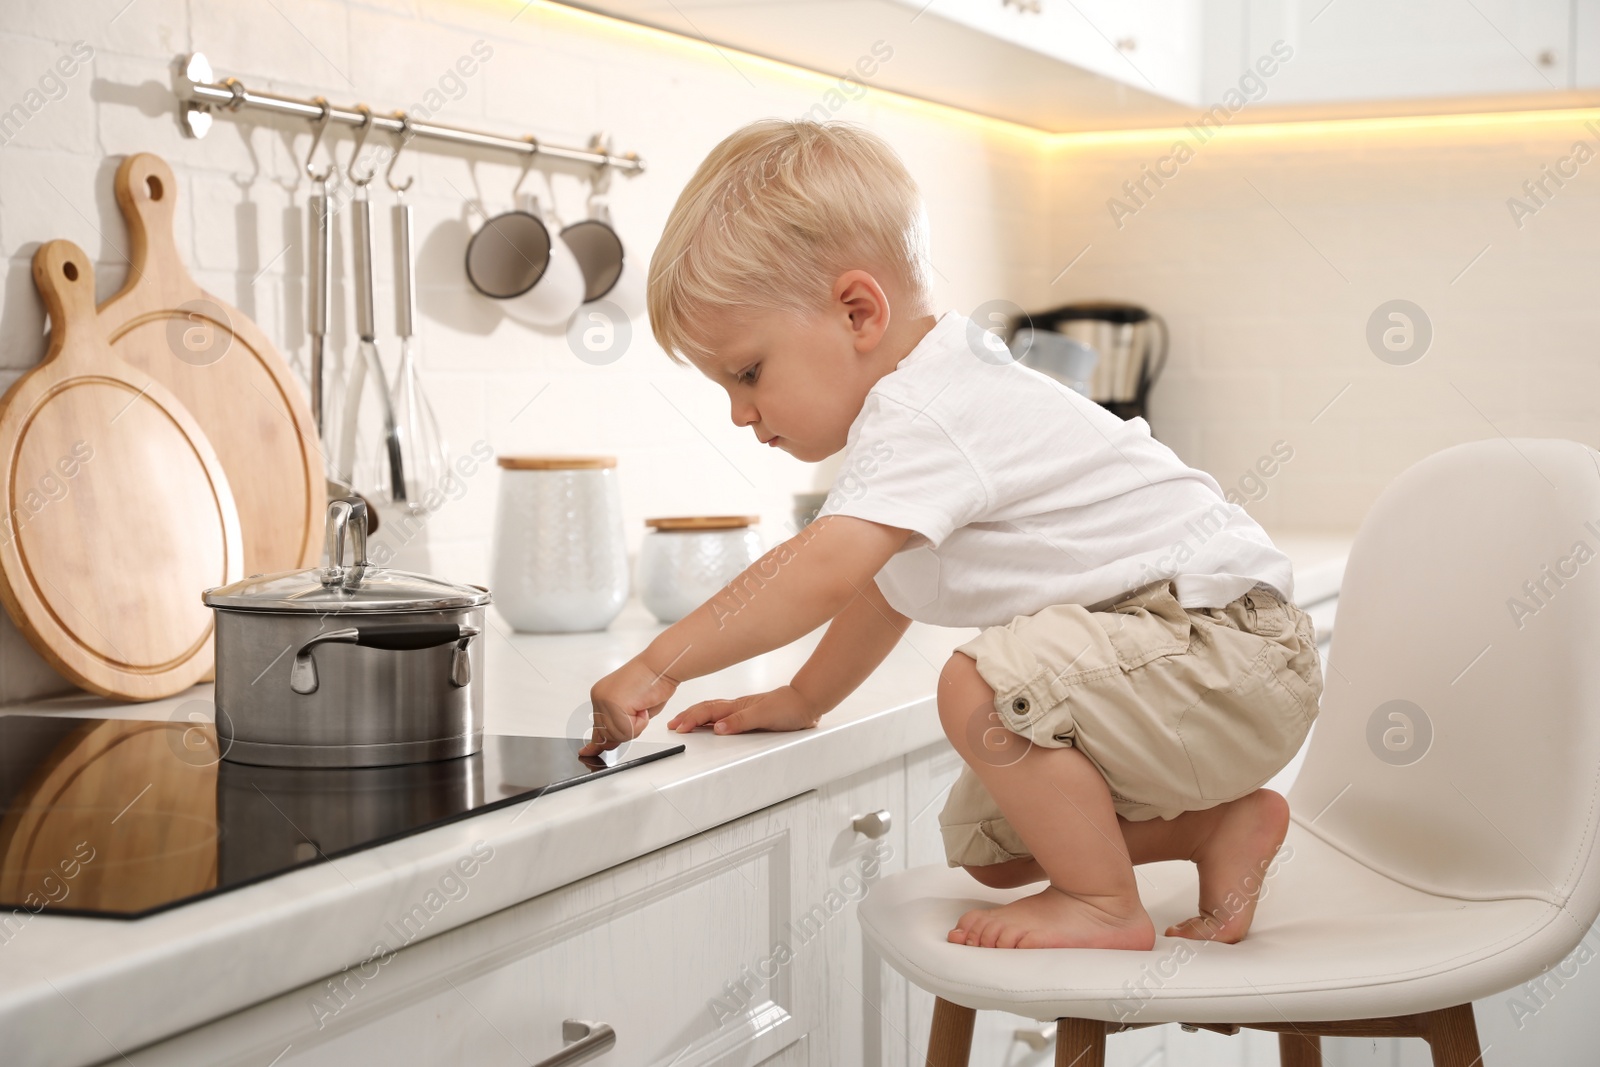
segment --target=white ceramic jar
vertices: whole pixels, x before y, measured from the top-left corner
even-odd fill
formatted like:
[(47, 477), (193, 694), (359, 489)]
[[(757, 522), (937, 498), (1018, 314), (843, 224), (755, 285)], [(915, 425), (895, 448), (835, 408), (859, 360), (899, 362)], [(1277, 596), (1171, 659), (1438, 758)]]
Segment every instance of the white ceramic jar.
[(641, 542), (638, 566), (638, 582), (641, 602), (662, 623), (678, 621), (714, 595), (760, 557), (764, 551), (760, 534), (753, 526), (758, 516), (696, 516), (688, 517), (647, 519), (645, 524), (653, 528)]
[(497, 610), (520, 632), (571, 632), (603, 630), (626, 604), (630, 583), (615, 456), (502, 456), (497, 459), (501, 472), (493, 545), (491, 582)]

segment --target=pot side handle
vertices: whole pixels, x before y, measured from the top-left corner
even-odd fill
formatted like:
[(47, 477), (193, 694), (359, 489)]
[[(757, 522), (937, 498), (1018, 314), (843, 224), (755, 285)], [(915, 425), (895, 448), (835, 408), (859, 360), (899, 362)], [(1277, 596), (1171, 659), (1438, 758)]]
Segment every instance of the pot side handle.
[(465, 655), (468, 643), (482, 632), (478, 627), (449, 623), (426, 623), (422, 624), (403, 624), (379, 627), (351, 627), (323, 632), (312, 637), (297, 651), (291, 668), (290, 689), (301, 695), (309, 695), (316, 692), (320, 684), (313, 655), (316, 646), (329, 643), (351, 644), (390, 651), (415, 651), (453, 643), (457, 645), (456, 654), (452, 664), (452, 684), (459, 688), (470, 682), (470, 669)]

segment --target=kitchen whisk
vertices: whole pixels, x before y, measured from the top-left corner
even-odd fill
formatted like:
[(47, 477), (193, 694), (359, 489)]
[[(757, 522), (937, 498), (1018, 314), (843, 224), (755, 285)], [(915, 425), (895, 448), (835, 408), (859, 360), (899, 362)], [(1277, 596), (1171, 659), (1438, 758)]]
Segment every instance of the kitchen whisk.
[[(412, 267), (412, 207), (403, 197), (415, 178), (408, 178), (401, 186), (394, 183), (392, 173), (398, 151), (390, 163), (385, 180), (398, 199), (394, 207), (397, 294), (396, 299), (396, 322), (400, 343), (400, 360), (392, 394), (392, 406), (399, 429), (407, 502), (413, 512), (426, 511), (430, 490), (438, 489), (448, 469), (448, 446), (422, 387), (417, 363), (413, 321), (415, 286)], [(403, 119), (402, 139), (409, 130), (409, 119)]]

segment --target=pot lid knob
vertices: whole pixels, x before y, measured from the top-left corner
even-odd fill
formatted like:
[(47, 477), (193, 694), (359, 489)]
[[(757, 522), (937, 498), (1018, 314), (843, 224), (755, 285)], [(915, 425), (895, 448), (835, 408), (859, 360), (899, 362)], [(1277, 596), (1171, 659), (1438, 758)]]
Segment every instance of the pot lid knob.
[[(334, 499), (329, 502), (326, 527), (326, 551), (328, 566), (320, 573), (323, 586), (342, 586), (349, 578), (350, 584), (357, 584), (368, 565), (366, 541), (367, 533), (367, 504), (361, 499)], [(347, 530), (351, 542), (353, 561), (348, 569), (344, 564), (344, 548)]]

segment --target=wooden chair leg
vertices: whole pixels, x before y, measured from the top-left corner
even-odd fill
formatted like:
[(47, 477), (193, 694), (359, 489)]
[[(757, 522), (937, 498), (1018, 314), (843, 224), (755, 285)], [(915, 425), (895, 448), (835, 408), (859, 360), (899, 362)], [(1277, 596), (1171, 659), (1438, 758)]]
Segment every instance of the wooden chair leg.
[(1422, 1014), (1423, 1035), (1430, 1045), (1434, 1067), (1482, 1067), (1482, 1056), (1471, 1002)]
[(925, 1067), (968, 1067), (976, 1013), (975, 1009), (960, 1006), (936, 997)]
[(1056, 1067), (1104, 1067), (1105, 1057), (1106, 1025), (1105, 1021), (1073, 1018), (1062, 1018), (1057, 1021)]
[(1279, 1032), (1279, 1057), (1280, 1067), (1323, 1067), (1319, 1035)]

